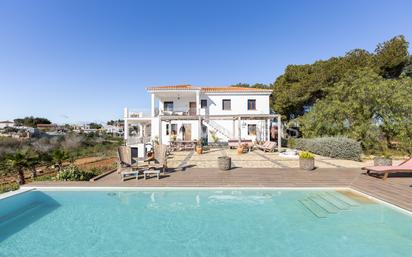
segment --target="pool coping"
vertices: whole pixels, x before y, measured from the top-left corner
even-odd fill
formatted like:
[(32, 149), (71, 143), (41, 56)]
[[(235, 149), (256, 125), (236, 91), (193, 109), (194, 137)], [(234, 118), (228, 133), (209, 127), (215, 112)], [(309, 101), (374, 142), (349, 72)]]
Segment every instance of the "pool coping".
[(349, 187), (84, 187), (80, 186), (66, 187), (34, 186), (36, 187), (26, 186), (14, 191), (8, 192), (0, 195), (0, 200), (4, 199), (20, 194), (36, 190), (43, 191), (104, 191), (112, 191), (116, 190), (123, 191), (143, 191), (154, 190), (165, 191), (182, 190), (180, 191), (189, 190), (236, 190), (273, 190), (296, 191), (308, 190), (309, 191), (334, 190), (350, 191), (351, 192), (357, 194), (374, 201), (387, 206), (391, 208), (412, 217), (412, 211), (408, 210), (379, 198)]
[(38, 189), (34, 187), (21, 187), (20, 189), (0, 194), (0, 200), (6, 199), (16, 195), (21, 194), (32, 191)]

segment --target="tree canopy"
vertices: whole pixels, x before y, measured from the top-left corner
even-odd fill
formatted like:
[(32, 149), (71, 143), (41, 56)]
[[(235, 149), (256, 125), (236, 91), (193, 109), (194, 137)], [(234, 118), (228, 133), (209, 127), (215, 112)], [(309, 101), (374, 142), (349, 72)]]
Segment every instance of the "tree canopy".
[(266, 84), (260, 83), (251, 84), (245, 83), (238, 83), (230, 86), (235, 87), (236, 87), (257, 88), (270, 89), (271, 87), (271, 86)]
[(20, 118), (14, 119), (14, 123), (19, 126), (34, 127), (35, 127), (39, 124), (52, 124), (50, 123), (52, 122), (45, 118), (29, 116), (30, 117)]
[(88, 124), (91, 130), (92, 129), (101, 129), (102, 127), (102, 125), (97, 123), (95, 123), (91, 122), (93, 123)]
[(402, 75), (407, 76), (412, 76), (412, 58), (408, 52), (408, 43), (403, 36), (398, 36), (378, 45), (374, 53), (370, 53), (362, 49), (356, 49), (349, 52), (344, 57), (333, 57), (325, 61), (317, 61), (313, 64), (297, 65), (288, 65), (283, 74), (277, 78), (273, 86), (274, 90), (272, 97), (273, 108), (276, 112), (285, 116), (288, 120), (293, 119), (302, 115), (315, 104), (315, 102), (326, 97), (330, 89), (334, 87), (348, 72), (364, 68), (369, 68), (385, 79), (394, 79), (398, 78)]
[(381, 152), (394, 147), (412, 153), (412, 103), (410, 99), (412, 95), (412, 58), (408, 52), (408, 43), (403, 36), (398, 36), (378, 45), (374, 53), (370, 53), (359, 48), (349, 52), (343, 57), (334, 57), (327, 60), (304, 65), (289, 65), (284, 72), (275, 82), (272, 102), (274, 110), (290, 120), (297, 120), (304, 137), (335, 136), (344, 135), (360, 141), (364, 149), (372, 152), (377, 151)]

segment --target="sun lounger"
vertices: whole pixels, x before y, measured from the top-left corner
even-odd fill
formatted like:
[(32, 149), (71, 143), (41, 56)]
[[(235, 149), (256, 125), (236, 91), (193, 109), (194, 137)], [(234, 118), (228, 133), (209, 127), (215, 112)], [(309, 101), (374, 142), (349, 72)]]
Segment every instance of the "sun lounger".
[(145, 180), (149, 175), (155, 174), (159, 180), (160, 176), (161, 171), (164, 174), (167, 168), (167, 146), (165, 145), (155, 145), (154, 148), (154, 157), (149, 161), (154, 163), (149, 163), (147, 169), (143, 171), (144, 177)]
[(270, 143), (270, 141), (266, 141), (261, 145), (256, 145), (255, 147), (258, 149), (262, 150), (268, 147)]
[(405, 172), (412, 172), (412, 158), (409, 158), (409, 159), (405, 161), (398, 165), (394, 166), (375, 166), (363, 167), (362, 169), (367, 171), (367, 174), (370, 174), (370, 172), (379, 173), (383, 174), (383, 181), (384, 179), (385, 181), (390, 173)]
[(131, 148), (126, 146), (121, 146), (117, 148), (118, 160), (118, 167), (117, 171), (120, 175), (123, 182), (125, 178), (130, 177), (136, 177), (137, 180), (139, 175), (138, 165), (137, 161), (133, 161), (132, 159), (131, 152)]
[(258, 146), (257, 148), (265, 152), (274, 152), (277, 146), (277, 143), (276, 142), (272, 142), (268, 141), (266, 145), (264, 143), (262, 146)]
[(237, 148), (239, 144), (239, 141), (235, 139), (229, 139), (228, 141), (228, 145), (230, 149), (235, 148)]

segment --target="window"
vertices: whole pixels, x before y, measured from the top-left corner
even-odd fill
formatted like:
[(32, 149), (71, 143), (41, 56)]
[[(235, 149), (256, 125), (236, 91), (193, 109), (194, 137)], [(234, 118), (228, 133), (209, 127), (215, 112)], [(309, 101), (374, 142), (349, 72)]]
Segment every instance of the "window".
[(177, 124), (171, 124), (171, 129), (170, 131), (169, 124), (166, 124), (166, 135), (169, 135), (171, 130), (171, 135), (176, 135), (177, 133)]
[(248, 124), (248, 135), (255, 136), (256, 134), (256, 124)]
[(164, 103), (164, 111), (173, 111), (173, 102), (169, 101), (170, 102), (166, 101)]
[(222, 110), (231, 110), (231, 100), (229, 99), (223, 99), (222, 102)]
[(201, 108), (206, 108), (207, 106), (207, 100), (206, 99), (202, 99), (201, 102)]
[(248, 99), (248, 110), (256, 110), (256, 100), (254, 99)]

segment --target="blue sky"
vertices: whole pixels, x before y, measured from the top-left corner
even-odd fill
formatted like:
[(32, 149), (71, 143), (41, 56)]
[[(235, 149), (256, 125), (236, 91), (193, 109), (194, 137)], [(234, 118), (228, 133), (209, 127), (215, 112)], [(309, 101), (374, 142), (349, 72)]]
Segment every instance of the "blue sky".
[(301, 64), (344, 54), (355, 47), (373, 51), (378, 43), (400, 34), (405, 35), (408, 40), (412, 41), (412, 1), (349, 0), (345, 1), (284, 1), (234, 0), (186, 1), (182, 0), (166, 1), (64, 0), (0, 0), (0, 120), (32, 115), (50, 118), (53, 122), (66, 123), (93, 121), (102, 121), (121, 117), (123, 107), (148, 109), (150, 99), (143, 88), (155, 85), (188, 84), (204, 86), (223, 86), (240, 82), (251, 83), (272, 83), (288, 64)]

